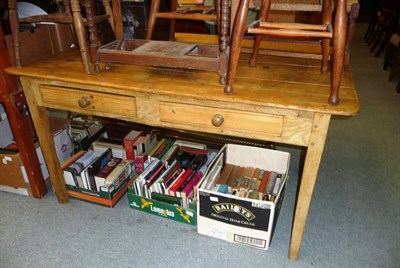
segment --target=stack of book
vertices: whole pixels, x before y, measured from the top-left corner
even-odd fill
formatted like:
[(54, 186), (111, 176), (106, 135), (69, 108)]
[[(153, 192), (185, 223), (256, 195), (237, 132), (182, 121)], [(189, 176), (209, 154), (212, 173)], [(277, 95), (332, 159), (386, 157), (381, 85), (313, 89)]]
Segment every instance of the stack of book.
[(194, 195), (194, 190), (201, 180), (208, 164), (212, 160), (205, 144), (190, 142), (179, 140), (174, 141), (170, 139), (163, 138), (159, 142), (149, 154), (146, 166), (142, 173), (138, 174), (132, 184), (134, 194), (156, 200), (174, 204), (188, 208), (189, 203)]
[(240, 197), (248, 198), (267, 201), (274, 201), (283, 182), (284, 174), (280, 174), (276, 172), (252, 167), (244, 167), (227, 163), (226, 163), (223, 168), (220, 175), (215, 184), (215, 189), (217, 192), (234, 195)]

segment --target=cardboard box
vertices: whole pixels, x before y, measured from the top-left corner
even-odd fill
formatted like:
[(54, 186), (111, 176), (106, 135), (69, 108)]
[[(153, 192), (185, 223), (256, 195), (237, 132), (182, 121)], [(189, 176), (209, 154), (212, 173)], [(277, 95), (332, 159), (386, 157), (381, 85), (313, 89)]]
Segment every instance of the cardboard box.
[[(26, 171), (24, 164), (18, 151), (6, 150), (0, 150), (0, 190), (11, 192), (23, 195), (31, 195), (28, 177)], [(41, 149), (37, 142), (35, 145), (43, 177), (46, 181), (49, 177), (49, 173), (45, 162), (43, 156)]]
[(136, 195), (134, 192), (132, 184), (133, 181), (130, 181), (128, 188), (128, 197), (129, 205), (131, 208), (155, 215), (174, 220), (183, 223), (191, 225), (196, 226), (197, 222), (196, 209), (196, 204), (189, 204), (189, 208), (183, 208), (183, 207), (151, 199)]
[(67, 189), (67, 192), (69, 196), (89, 202), (105, 206), (110, 208), (114, 207), (117, 203), (127, 191), (127, 186), (129, 179), (128, 177), (119, 187), (115, 189), (110, 193), (101, 191), (94, 191), (69, 185), (66, 185)]
[[(227, 144), (220, 152), (212, 166), (204, 178), (202, 183), (197, 191), (197, 207), (198, 233), (232, 242), (265, 250), (269, 248), (271, 240), (276, 224), (284, 195), (290, 159), (290, 154), (285, 152), (254, 147), (244, 146), (231, 144)], [(217, 192), (213, 186), (221, 171), (225, 163), (247, 167), (252, 167), (277, 172), (283, 174), (283, 182), (274, 201), (267, 201), (243, 198), (232, 195)]]

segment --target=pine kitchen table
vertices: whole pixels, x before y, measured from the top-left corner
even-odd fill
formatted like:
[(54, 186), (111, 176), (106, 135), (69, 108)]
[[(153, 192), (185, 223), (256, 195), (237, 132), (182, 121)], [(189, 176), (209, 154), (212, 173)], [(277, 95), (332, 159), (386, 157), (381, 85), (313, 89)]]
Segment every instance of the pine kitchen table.
[[(232, 95), (225, 95), (217, 73), (210, 72), (122, 65), (113, 65), (110, 71), (102, 69), (99, 73), (85, 74), (77, 50), (51, 58), (42, 60), (21, 68), (13, 67), (7, 68), (5, 72), (19, 77), (25, 94), (49, 172), (54, 191), (60, 203), (69, 202), (61, 168), (57, 158), (46, 110), (50, 108), (140, 123), (152, 126), (234, 136), (299, 146), (306, 149), (303, 171), (294, 216), (288, 257), (294, 261), (298, 258), (311, 200), (330, 122), (331, 116), (353, 116), (359, 111), (359, 102), (350, 70), (345, 71), (342, 81), (339, 105), (333, 106), (328, 104), (330, 85), (329, 73), (321, 74), (319, 68), (319, 62), (308, 59), (261, 57), (257, 68), (247, 67), (247, 55), (243, 55), (240, 61)], [(217, 117), (224, 120), (212, 120)]]

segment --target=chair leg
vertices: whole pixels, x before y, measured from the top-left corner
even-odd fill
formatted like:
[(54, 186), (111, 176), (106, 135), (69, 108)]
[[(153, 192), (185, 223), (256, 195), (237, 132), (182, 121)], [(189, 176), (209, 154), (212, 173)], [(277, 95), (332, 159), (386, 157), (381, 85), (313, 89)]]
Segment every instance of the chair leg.
[(346, 5), (344, 0), (338, 0), (336, 4), (336, 10), (334, 28), (334, 38), (333, 50), (334, 48), (333, 57), (333, 67), (331, 87), (331, 93), (329, 99), (329, 103), (332, 105), (337, 105), (339, 102), (339, 91), (340, 87), (343, 68), (344, 56), (346, 40), (347, 24), (346, 17), (347, 19), (347, 14)]
[(82, 16), (81, 14), (80, 1), (78, 0), (71, 0), (71, 8), (73, 16), (74, 26), (74, 27), (78, 42), (83, 65), (85, 73), (89, 74), (91, 73), (90, 68), (90, 59), (89, 52), (86, 41), (85, 29)]
[[(176, 38), (174, 38), (175, 34), (175, 30), (176, 20), (171, 18), (170, 23), (169, 40), (172, 41)], [(178, 1), (176, 0), (171, 0), (170, 8), (171, 12), (175, 12), (177, 9), (178, 5)]]
[[(256, 66), (257, 62), (257, 58), (259, 51), (260, 46), (262, 39), (262, 35), (256, 35), (254, 39), (254, 42), (253, 49), (251, 57), (249, 61), (249, 66), (254, 67)], [(262, 21), (267, 21), (267, 18), (269, 13), (271, 2), (271, 0), (264, 0), (262, 3), (260, 10), (260, 16), (259, 20)]]
[(228, 71), (226, 85), (224, 91), (227, 95), (233, 92), (232, 86), (236, 72), (236, 70), (238, 63), (242, 41), (245, 33), (247, 20), (248, 10), (250, 0), (244, 0), (239, 2), (240, 4), (236, 14), (233, 28), (231, 32), (233, 33), (231, 39), (231, 48), (228, 67)]
[(156, 20), (156, 15), (159, 10), (160, 6), (160, 0), (152, 0), (151, 3), (149, 13), (148, 29), (146, 35), (146, 39), (149, 40), (152, 38), (154, 32)]
[(22, 63), (21, 62), (20, 47), (19, 36), (19, 32), (20, 28), (19, 27), (19, 23), (16, 0), (9, 0), (8, 4), (9, 12), (9, 21), (11, 30), (11, 34), (13, 43), (14, 56), (15, 60), (15, 64), (17, 67), (21, 67)]
[[(326, 39), (322, 39), (322, 57), (321, 72), (325, 73), (326, 72), (328, 71), (329, 67), (329, 62), (330, 42), (330, 38), (324, 38)], [(332, 21), (332, 0), (325, 0), (323, 1), (322, 14), (322, 24), (325, 25), (331, 25)]]

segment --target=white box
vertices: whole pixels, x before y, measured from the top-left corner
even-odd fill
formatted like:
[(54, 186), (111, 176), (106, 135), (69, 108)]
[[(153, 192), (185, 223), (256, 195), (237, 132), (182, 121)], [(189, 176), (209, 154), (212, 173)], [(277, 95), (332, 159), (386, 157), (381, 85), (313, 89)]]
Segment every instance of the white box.
[[(284, 191), (288, 177), (288, 173), (290, 158), (290, 154), (286, 152), (246, 146), (227, 144), (222, 148), (213, 164), (209, 170), (205, 175), (203, 181), (197, 191), (197, 205), (198, 233), (236, 243), (254, 247), (259, 249), (266, 250), (269, 248), (273, 232), (275, 228), (282, 202), (284, 198)], [(216, 192), (213, 186), (221, 171), (225, 163), (247, 167), (252, 167), (277, 172), (283, 174), (283, 182), (274, 201), (267, 201), (245, 198), (241, 198), (233, 195)]]

